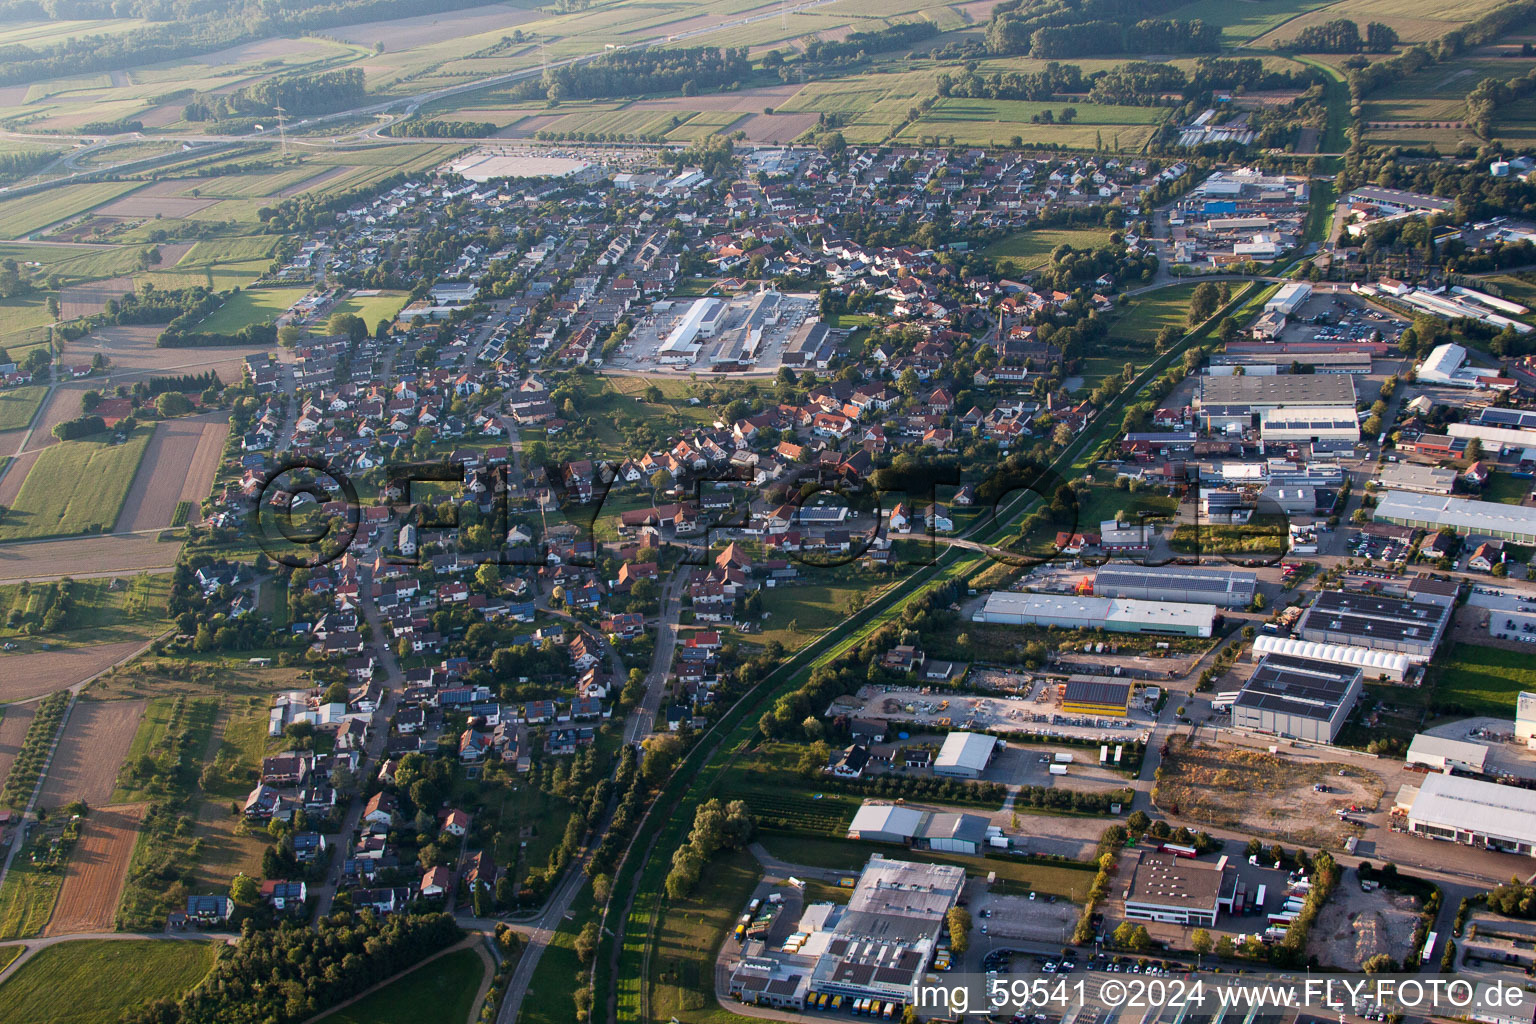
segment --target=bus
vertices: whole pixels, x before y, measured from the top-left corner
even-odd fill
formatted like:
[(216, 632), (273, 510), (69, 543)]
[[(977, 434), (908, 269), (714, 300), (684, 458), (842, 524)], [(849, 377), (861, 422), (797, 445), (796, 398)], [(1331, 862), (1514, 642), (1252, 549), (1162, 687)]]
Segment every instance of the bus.
[(1430, 931), (1426, 937), (1420, 959), (1422, 963), (1428, 962), (1433, 952), (1437, 941), (1438, 935), (1436, 931)]

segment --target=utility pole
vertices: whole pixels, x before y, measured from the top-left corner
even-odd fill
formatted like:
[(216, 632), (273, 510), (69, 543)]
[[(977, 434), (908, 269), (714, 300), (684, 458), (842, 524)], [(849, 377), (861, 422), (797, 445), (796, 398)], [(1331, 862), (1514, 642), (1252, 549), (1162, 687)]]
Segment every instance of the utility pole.
[(285, 127), (286, 122), (285, 109), (280, 105), (274, 105), (274, 110), (277, 115), (277, 119), (281, 143), (281, 151), (284, 158), (288, 155)]

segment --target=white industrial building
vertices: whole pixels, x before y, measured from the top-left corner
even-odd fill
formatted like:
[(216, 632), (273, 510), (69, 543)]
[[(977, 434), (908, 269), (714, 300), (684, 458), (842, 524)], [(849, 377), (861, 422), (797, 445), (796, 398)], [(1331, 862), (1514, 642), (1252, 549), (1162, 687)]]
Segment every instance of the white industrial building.
[(1143, 601), (1115, 598), (1077, 597), (997, 591), (989, 595), (982, 609), (973, 615), (973, 622), (984, 623), (1037, 626), (1074, 629), (1102, 629), (1110, 632), (1203, 637), (1212, 636), (1215, 613), (1214, 605)]
[(1427, 494), (1452, 495), (1457, 474), (1454, 469), (1403, 462), (1388, 465), (1377, 471), (1377, 479), (1381, 486), (1390, 490), (1401, 490)]
[(1185, 925), (1215, 926), (1217, 920), (1223, 877), (1227, 870), (1226, 856), (1214, 862), (1178, 857), (1173, 854), (1136, 849), (1127, 855), (1128, 865), (1123, 864), (1119, 875), (1126, 879), (1123, 891), (1125, 917), (1130, 920), (1156, 921)]
[(1515, 734), (1517, 739), (1526, 742), (1529, 747), (1536, 738), (1536, 693), (1523, 691), (1518, 694), (1515, 721)]
[(1464, 536), (1479, 536), (1499, 538), (1522, 544), (1536, 544), (1536, 509), (1520, 506), (1449, 496), (1431, 495), (1392, 490), (1381, 495), (1374, 511), (1375, 521), (1436, 531), (1445, 526)]
[(851, 839), (909, 845), (915, 848), (974, 856), (982, 854), (987, 843), (988, 819), (983, 815), (915, 809), (907, 806), (866, 801), (856, 813), (847, 833)]
[(1477, 774), (1484, 774), (1489, 748), (1481, 744), (1421, 733), (1415, 736), (1411, 743), (1406, 756), (1406, 764), (1426, 767), (1435, 771), (1448, 773), (1455, 770)]
[(1402, 653), (1415, 663), (1426, 663), (1435, 653), (1454, 612), (1455, 590), (1448, 594), (1415, 591), (1406, 599), (1376, 594), (1331, 590), (1320, 591), (1297, 625), (1297, 635), (1304, 640)]
[(1231, 706), (1233, 728), (1319, 743), (1333, 743), (1361, 693), (1363, 673), (1359, 667), (1267, 653), (1260, 661)]
[(693, 302), (682, 318), (664, 340), (658, 352), (659, 357), (664, 359), (692, 361), (700, 351), (699, 337), (710, 338), (717, 332), (726, 307), (725, 303), (715, 298), (700, 298)]
[(1252, 653), (1253, 660), (1259, 661), (1266, 655), (1272, 654), (1355, 667), (1361, 670), (1366, 680), (1385, 679), (1392, 682), (1403, 682), (1412, 668), (1413, 662), (1404, 654), (1349, 645), (1315, 642), (1264, 634), (1255, 637)]
[(1478, 439), (1486, 453), (1498, 455), (1510, 451), (1524, 451), (1536, 447), (1536, 430), (1497, 425), (1485, 422), (1448, 423), (1446, 430), (1447, 435), (1453, 438)]
[(1356, 442), (1360, 437), (1359, 419), (1353, 405), (1341, 406), (1285, 407), (1262, 410), (1259, 415), (1261, 436), (1265, 442), (1306, 442), (1329, 441)]
[(1536, 853), (1536, 791), (1447, 774), (1428, 774), (1417, 787), (1405, 786), (1398, 794), (1397, 809), (1405, 814), (1410, 832), (1424, 837), (1455, 842), (1464, 845), (1529, 856)]
[(1265, 303), (1264, 311), (1276, 311), (1286, 316), (1294, 315), (1312, 295), (1313, 291), (1311, 284), (1304, 282), (1293, 282), (1285, 285)]
[(933, 772), (937, 775), (965, 778), (977, 778), (989, 765), (999, 742), (996, 737), (980, 733), (952, 732), (946, 738), (933, 763)]
[(1270, 409), (1323, 408), (1354, 408), (1357, 396), (1354, 378), (1351, 374), (1306, 374), (1206, 376), (1200, 380), (1198, 405), (1202, 426), (1209, 430), (1244, 429), (1252, 425), (1254, 416)]

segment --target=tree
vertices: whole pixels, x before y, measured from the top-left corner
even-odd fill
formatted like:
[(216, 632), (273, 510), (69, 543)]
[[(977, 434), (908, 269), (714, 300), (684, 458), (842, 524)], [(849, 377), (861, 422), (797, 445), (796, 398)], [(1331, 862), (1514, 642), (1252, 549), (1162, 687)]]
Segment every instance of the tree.
[(478, 566), (475, 576), (477, 584), (486, 589), (494, 589), (500, 582), (500, 573), (499, 566), (491, 561)]
[(597, 949), (599, 937), (598, 924), (594, 921), (590, 921), (582, 928), (575, 941), (575, 950), (581, 963), (585, 966), (590, 965)]
[(1389, 953), (1379, 953), (1364, 961), (1361, 965), (1361, 970), (1366, 974), (1388, 973), (1396, 970), (1396, 965)]
[(1209, 318), (1218, 309), (1219, 291), (1213, 283), (1206, 281), (1197, 285), (1191, 296), (1188, 314), (1188, 322), (1191, 327), (1196, 326)]
[(1199, 954), (1204, 955), (1209, 953), (1213, 947), (1213, 939), (1211, 934), (1206, 928), (1196, 928), (1191, 935), (1191, 948)]
[(1150, 825), (1150, 818), (1145, 811), (1137, 810), (1128, 816), (1126, 823), (1127, 830), (1133, 833), (1144, 833)]
[(155, 408), (158, 414), (163, 417), (171, 417), (184, 415), (191, 411), (193, 407), (191, 401), (183, 394), (177, 391), (168, 391), (157, 396), (155, 400)]
[(967, 910), (958, 906), (950, 909), (947, 915), (947, 923), (950, 936), (950, 944), (954, 955), (958, 957), (962, 956), (967, 952), (969, 945), (969, 935), (972, 924), (971, 916)]
[(234, 902), (243, 906), (249, 906), (254, 904), (260, 899), (260, 886), (254, 879), (240, 872), (232, 881), (230, 888), (230, 897)]
[(337, 681), (329, 684), (322, 697), (322, 703), (337, 703), (344, 704), (348, 702), (349, 692), (345, 682)]

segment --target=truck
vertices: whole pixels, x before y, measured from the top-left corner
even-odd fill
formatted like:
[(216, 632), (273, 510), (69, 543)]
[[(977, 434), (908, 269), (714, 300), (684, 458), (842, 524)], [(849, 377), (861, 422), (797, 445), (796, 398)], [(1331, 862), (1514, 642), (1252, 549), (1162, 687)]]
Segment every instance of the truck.
[(1162, 852), (1170, 853), (1178, 857), (1190, 858), (1194, 858), (1199, 854), (1195, 847), (1191, 846), (1169, 843), (1163, 843), (1161, 847)]
[(1257, 890), (1255, 900), (1256, 907), (1262, 909), (1266, 901), (1267, 887), (1265, 884), (1259, 884)]
[(1055, 764), (1071, 764), (1074, 759), (1073, 754), (1064, 752), (1059, 752), (1054, 755)]
[(1068, 766), (1061, 764), (1052, 764), (1049, 769), (1050, 774), (1054, 776), (1064, 776), (1068, 774)]
[(987, 841), (990, 848), (1006, 850), (1010, 847), (1010, 840), (1005, 836), (989, 836)]
[(1108, 761), (1109, 749), (1107, 744), (1101, 745), (1099, 759), (1099, 765), (1104, 766)]

